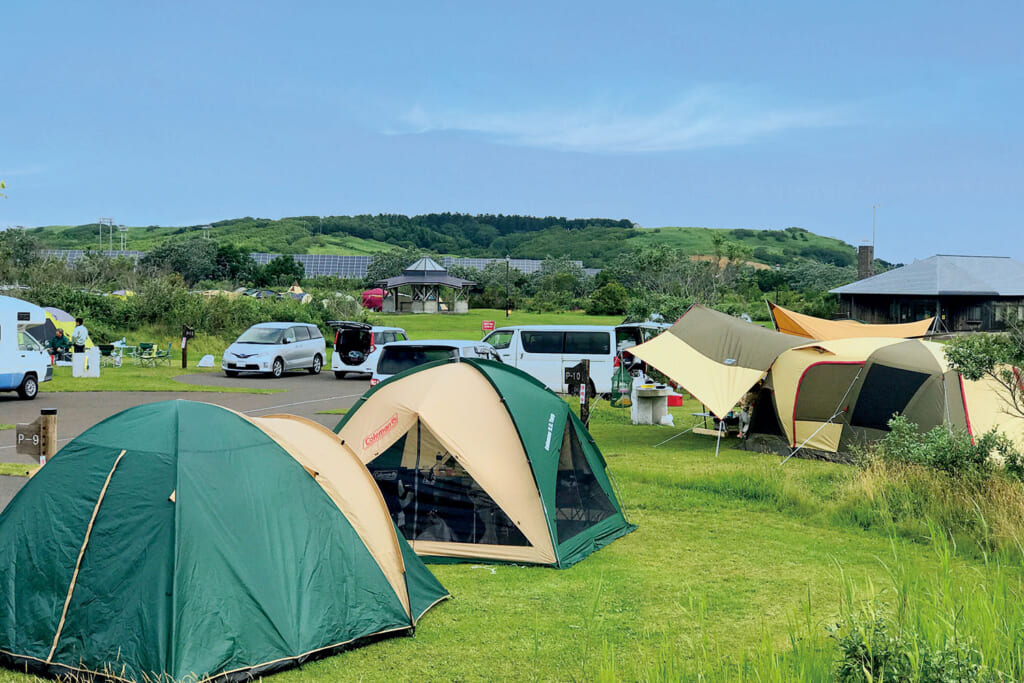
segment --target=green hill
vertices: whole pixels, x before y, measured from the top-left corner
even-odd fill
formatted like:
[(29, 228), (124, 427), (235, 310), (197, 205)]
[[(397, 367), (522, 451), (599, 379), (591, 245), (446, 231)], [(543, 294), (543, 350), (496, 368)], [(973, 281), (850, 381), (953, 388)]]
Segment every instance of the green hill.
[[(776, 230), (720, 229), (692, 227), (639, 228), (627, 220), (456, 214), (444, 213), (409, 217), (395, 214), (320, 217), (316, 216), (290, 217), (277, 220), (246, 217), (210, 223), (209, 238), (255, 252), (369, 255), (396, 247), (410, 247), (446, 254), (471, 257), (513, 257), (542, 259), (549, 256), (564, 256), (583, 261), (588, 268), (609, 266), (619, 254), (635, 246), (669, 245), (693, 255), (708, 254), (734, 255), (771, 265), (806, 259), (847, 267), (856, 263), (856, 248), (835, 238), (823, 237), (798, 227)], [(99, 249), (100, 224), (74, 226), (51, 226), (29, 229), (44, 249)], [(201, 225), (177, 227), (152, 226), (127, 228), (126, 247), (133, 250), (149, 251), (170, 238), (186, 238), (204, 233)], [(110, 241), (104, 226), (103, 248), (109, 248)], [(120, 239), (115, 230), (113, 246), (120, 247)]]

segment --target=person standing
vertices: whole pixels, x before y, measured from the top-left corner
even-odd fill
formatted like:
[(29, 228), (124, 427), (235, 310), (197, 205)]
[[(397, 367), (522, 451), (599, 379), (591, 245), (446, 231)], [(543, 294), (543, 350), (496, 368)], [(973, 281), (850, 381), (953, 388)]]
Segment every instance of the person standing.
[(76, 326), (73, 330), (71, 336), (71, 341), (74, 353), (81, 353), (85, 351), (85, 345), (88, 338), (88, 331), (84, 324), (83, 318), (79, 317), (76, 320)]

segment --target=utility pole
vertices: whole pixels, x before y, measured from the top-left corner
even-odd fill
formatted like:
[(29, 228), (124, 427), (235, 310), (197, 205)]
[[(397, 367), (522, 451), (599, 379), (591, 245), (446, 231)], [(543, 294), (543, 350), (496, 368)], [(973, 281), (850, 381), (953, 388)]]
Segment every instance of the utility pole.
[(113, 218), (98, 218), (99, 230), (99, 252), (103, 252), (102, 230), (104, 225), (108, 226), (109, 239), (110, 243), (110, 250), (112, 251), (113, 242), (112, 241), (112, 234), (114, 226), (114, 222)]

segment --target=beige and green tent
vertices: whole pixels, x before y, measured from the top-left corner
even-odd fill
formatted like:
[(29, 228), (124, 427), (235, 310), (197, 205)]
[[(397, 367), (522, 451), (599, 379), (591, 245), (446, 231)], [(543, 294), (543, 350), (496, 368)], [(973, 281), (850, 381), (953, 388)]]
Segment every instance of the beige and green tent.
[(395, 522), (417, 554), (434, 561), (491, 560), (567, 567), (636, 528), (626, 520), (607, 473), (605, 461), (589, 433), (565, 401), (527, 374), (501, 363), (465, 358), (460, 362), (438, 362), (413, 368), (373, 387), (335, 428), (344, 445), (368, 467), (380, 487)]
[(892, 324), (867, 324), (851, 320), (827, 320), (789, 310), (767, 301), (772, 319), (778, 331), (787, 334), (817, 340), (826, 340), (871, 337), (884, 338), (914, 338), (926, 336), (934, 323), (934, 317), (910, 323)]

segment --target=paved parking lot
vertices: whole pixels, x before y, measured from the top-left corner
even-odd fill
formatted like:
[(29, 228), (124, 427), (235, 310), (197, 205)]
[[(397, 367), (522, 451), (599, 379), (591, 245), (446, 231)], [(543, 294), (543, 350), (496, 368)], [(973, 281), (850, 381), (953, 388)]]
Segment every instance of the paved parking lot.
[[(332, 429), (341, 417), (337, 415), (317, 415), (319, 411), (351, 407), (369, 386), (368, 378), (339, 380), (329, 371), (316, 376), (301, 373), (289, 374), (279, 379), (251, 376), (228, 378), (220, 374), (195, 374), (182, 376), (178, 381), (215, 387), (248, 387), (283, 390), (273, 394), (228, 393), (216, 392), (95, 392), (40, 393), (34, 401), (21, 401), (12, 393), (0, 393), (0, 423), (23, 423), (35, 420), (43, 408), (56, 408), (58, 412), (58, 448), (93, 425), (112, 415), (134, 406), (158, 401), (182, 399), (214, 403), (254, 417), (277, 413), (287, 413), (309, 418)], [(34, 457), (15, 454), (14, 430), (0, 431), (0, 462), (35, 463)], [(0, 476), (0, 510), (4, 507), (25, 482), (26, 478)]]

